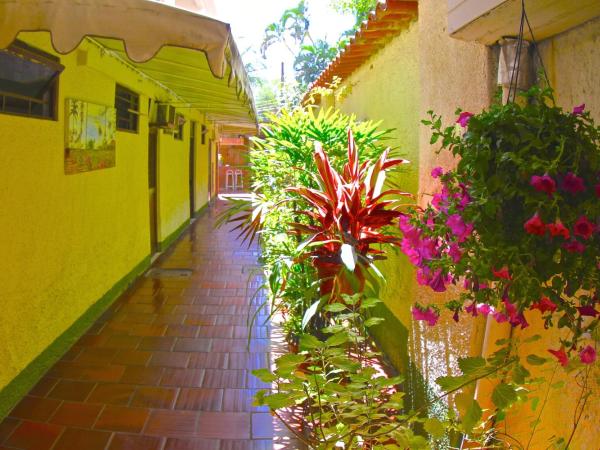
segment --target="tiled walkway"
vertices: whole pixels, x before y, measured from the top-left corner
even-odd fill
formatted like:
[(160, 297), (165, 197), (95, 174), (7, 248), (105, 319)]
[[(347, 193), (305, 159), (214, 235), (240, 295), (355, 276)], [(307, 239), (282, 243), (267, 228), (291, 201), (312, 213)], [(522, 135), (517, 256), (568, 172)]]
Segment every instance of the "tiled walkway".
[(62, 450), (262, 450), (299, 448), (280, 428), (266, 410), (252, 406), (252, 394), (262, 385), (249, 373), (253, 369), (267, 366), (273, 344), (270, 340), (270, 327), (263, 326), (264, 316), (252, 329), (253, 337), (248, 350), (247, 341), (249, 330), (247, 323), (250, 299), (258, 286), (259, 280), (248, 282), (257, 267), (257, 249), (244, 248), (227, 229), (213, 230), (215, 210), (208, 210), (174, 247), (157, 261), (155, 267), (193, 270), (190, 277), (158, 276), (144, 277), (112, 306), (11, 412), (10, 417), (0, 424), (0, 449)]

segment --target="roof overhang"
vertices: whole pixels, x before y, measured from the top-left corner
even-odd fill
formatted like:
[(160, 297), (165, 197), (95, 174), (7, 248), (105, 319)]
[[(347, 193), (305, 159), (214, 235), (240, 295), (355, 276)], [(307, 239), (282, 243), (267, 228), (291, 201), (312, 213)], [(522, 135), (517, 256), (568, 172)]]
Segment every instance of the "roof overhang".
[(0, 48), (7, 48), (21, 31), (50, 31), (53, 47), (58, 53), (65, 54), (75, 50), (83, 39), (87, 37), (102, 46), (109, 52), (124, 60), (174, 93), (181, 107), (199, 109), (213, 121), (244, 126), (256, 127), (256, 113), (249, 81), (240, 55), (234, 41), (228, 24), (185, 10), (146, 0), (0, 0)]
[(305, 100), (309, 97), (311, 91), (316, 88), (327, 88), (336, 78), (343, 80), (349, 76), (389, 42), (392, 38), (408, 28), (410, 22), (416, 18), (418, 13), (418, 5), (417, 0), (408, 1), (400, 0), (389, 0), (378, 3), (376, 8), (351, 39), (349, 43), (309, 87)]

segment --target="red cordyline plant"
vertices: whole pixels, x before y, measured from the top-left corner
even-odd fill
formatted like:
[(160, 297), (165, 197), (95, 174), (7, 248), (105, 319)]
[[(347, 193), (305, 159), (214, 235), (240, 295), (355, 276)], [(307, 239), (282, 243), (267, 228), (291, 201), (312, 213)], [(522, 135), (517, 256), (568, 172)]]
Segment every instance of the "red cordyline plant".
[(372, 261), (385, 258), (385, 253), (378, 246), (382, 244), (399, 245), (399, 238), (384, 229), (393, 224), (402, 213), (399, 209), (404, 205), (395, 197), (410, 197), (411, 194), (395, 189), (383, 190), (387, 171), (408, 161), (396, 158), (389, 158), (389, 149), (385, 150), (375, 162), (366, 161), (360, 165), (358, 151), (351, 130), (348, 130), (348, 162), (344, 165), (342, 173), (338, 173), (331, 165), (328, 156), (320, 144), (316, 142), (314, 156), (317, 168), (316, 180), (321, 189), (294, 187), (287, 190), (298, 195), (308, 206), (298, 213), (307, 218), (306, 223), (291, 223), (292, 228), (304, 239), (302, 258), (309, 258), (317, 270), (320, 283), (320, 293), (331, 301), (341, 301), (340, 294), (351, 294), (364, 291), (365, 280), (371, 278), (369, 268), (376, 270)]

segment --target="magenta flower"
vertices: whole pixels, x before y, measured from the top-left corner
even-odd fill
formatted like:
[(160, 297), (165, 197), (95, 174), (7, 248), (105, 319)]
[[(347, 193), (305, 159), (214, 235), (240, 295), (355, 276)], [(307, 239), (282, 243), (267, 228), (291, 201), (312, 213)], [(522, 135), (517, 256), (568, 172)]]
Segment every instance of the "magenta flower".
[(551, 196), (556, 190), (556, 183), (553, 178), (546, 174), (542, 176), (532, 175), (530, 182), (531, 186), (533, 186), (536, 191), (544, 192)]
[(447, 187), (443, 185), (442, 192), (434, 194), (431, 203), (438, 211), (447, 212), (449, 204), (450, 193)]
[(585, 215), (579, 217), (574, 226), (573, 231), (575, 235), (583, 237), (585, 239), (589, 239), (594, 231), (594, 225), (589, 221)]
[(568, 362), (569, 362), (568, 357), (563, 347), (562, 347), (558, 350), (556, 350), (548, 349), (548, 352), (555, 356), (560, 364), (560, 365), (564, 367), (567, 366)]
[(584, 306), (576, 307), (576, 308), (581, 316), (595, 317), (600, 314), (598, 311), (596, 311), (593, 305), (586, 305)]
[(546, 231), (546, 227), (545, 225), (537, 213), (524, 223), (524, 228), (527, 233), (535, 235), (544, 236)]
[(416, 278), (419, 285), (423, 286), (428, 285), (431, 279), (430, 270), (428, 267), (422, 267), (424, 268), (419, 268), (416, 273)]
[(464, 111), (462, 112), (461, 112), (456, 122), (456, 123), (460, 124), (460, 126), (464, 128), (467, 127), (469, 121), (473, 114), (469, 112)]
[(446, 225), (450, 228), (453, 235), (455, 235), (458, 241), (458, 242), (462, 242), (470, 235), (473, 230), (473, 224), (465, 224), (462, 218), (459, 214), (453, 214), (447, 217)]
[(585, 245), (575, 240), (573, 240), (564, 244), (563, 243), (563, 248), (565, 248), (568, 252), (573, 253), (583, 253), (585, 250)]
[(436, 311), (429, 307), (425, 309), (421, 308), (417, 306), (413, 306), (411, 311), (413, 316), (414, 320), (427, 322), (429, 326), (433, 326), (438, 322), (439, 316)]
[(497, 323), (504, 323), (508, 321), (508, 317), (503, 313), (499, 311), (497, 311), (493, 313), (493, 316), (492, 316)]
[(579, 355), (580, 359), (583, 364), (591, 364), (595, 362), (596, 360), (597, 354), (596, 356), (596, 351), (592, 346), (588, 345), (580, 351)]
[(553, 224), (549, 224), (546, 226), (552, 237), (561, 236), (566, 239), (569, 239), (570, 235), (570, 233), (568, 229), (564, 226), (560, 220), (558, 220)]
[(457, 243), (453, 243), (449, 245), (448, 250), (448, 254), (454, 263), (459, 263), (462, 257), (462, 252), (459, 245)]
[(477, 304), (477, 311), (484, 316), (486, 316), (491, 313), (495, 313), (495, 309), (491, 306), (487, 304), (483, 303), (479, 303), (481, 304)]
[(569, 172), (563, 177), (561, 186), (563, 190), (572, 194), (576, 194), (585, 190), (584, 180), (571, 172)]
[(418, 266), (421, 264), (422, 260), (420, 254), (415, 249), (409, 239), (405, 238), (401, 241), (400, 247), (402, 252), (406, 254), (409, 260), (413, 265)]
[(447, 277), (443, 274), (441, 269), (438, 269), (435, 273), (432, 278), (428, 283), (431, 289), (436, 292), (446, 292), (446, 285)]
[(557, 305), (553, 302), (547, 297), (544, 296), (537, 302), (531, 305), (531, 309), (538, 309), (542, 314), (546, 312), (553, 312), (557, 309)]
[(443, 176), (443, 171), (442, 167), (435, 167), (431, 172), (431, 177), (434, 178), (439, 178), (442, 174)]
[(572, 114), (576, 116), (580, 115), (584, 112), (585, 108), (585, 103), (581, 103), (583, 104), (574, 107), (572, 113)]

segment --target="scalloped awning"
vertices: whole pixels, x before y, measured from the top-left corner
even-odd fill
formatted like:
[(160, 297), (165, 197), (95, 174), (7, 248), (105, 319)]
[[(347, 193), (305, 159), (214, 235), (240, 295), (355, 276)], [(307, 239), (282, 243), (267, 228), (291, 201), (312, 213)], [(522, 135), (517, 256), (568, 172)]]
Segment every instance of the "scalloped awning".
[(0, 0), (0, 48), (7, 48), (21, 31), (50, 31), (53, 46), (58, 53), (65, 54), (74, 50), (84, 38), (89, 37), (119, 56), (126, 59), (138, 69), (170, 89), (180, 98), (182, 103), (203, 111), (215, 121), (231, 124), (256, 124), (256, 115), (252, 93), (245, 69), (228, 24), (189, 11), (147, 0)]

